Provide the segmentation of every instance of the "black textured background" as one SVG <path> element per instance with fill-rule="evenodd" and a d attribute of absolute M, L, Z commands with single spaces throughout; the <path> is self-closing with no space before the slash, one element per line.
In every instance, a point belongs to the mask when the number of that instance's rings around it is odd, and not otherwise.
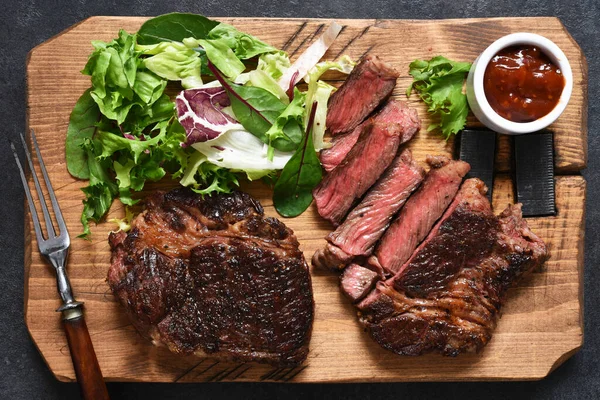
<path fill-rule="evenodd" d="M 585 344 L 580 351 L 546 379 L 540 382 L 492 383 L 356 384 L 325 385 L 216 383 L 206 384 L 153 384 L 109 383 L 108 387 L 113 399 L 138 398 L 177 399 L 188 398 L 285 399 L 324 398 L 366 399 L 383 398 L 536 398 L 545 399 L 600 398 L 600 356 L 598 247 L 600 186 L 597 171 L 600 155 L 600 125 L 598 96 L 600 91 L 600 1 L 522 0 L 499 1 L 491 0 L 430 0 L 426 1 L 364 0 L 253 1 L 199 0 L 160 1 L 136 0 L 121 2 L 114 0 L 45 1 L 41 0 L 1 0 L 0 8 L 0 135 L 4 136 L 0 142 L 0 166 L 2 206 L 0 210 L 0 245 L 3 262 L 0 267 L 0 399 L 59 399 L 80 397 L 77 385 L 57 382 L 47 368 L 29 336 L 23 321 L 23 195 L 14 162 L 5 138 L 15 139 L 25 126 L 25 58 L 30 49 L 79 21 L 94 15 L 157 15 L 173 11 L 197 12 L 210 16 L 319 17 L 334 18 L 414 18 L 418 19 L 509 16 L 558 16 L 585 52 L 589 66 L 589 168 L 584 173 L 588 182 L 585 273 Z"/>

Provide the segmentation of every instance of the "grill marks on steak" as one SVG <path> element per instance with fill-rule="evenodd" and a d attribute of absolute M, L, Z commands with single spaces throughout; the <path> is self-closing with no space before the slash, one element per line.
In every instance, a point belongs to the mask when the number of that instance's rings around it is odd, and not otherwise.
<path fill-rule="evenodd" d="M 372 121 L 376 123 L 397 123 L 402 125 L 404 130 L 401 140 L 400 145 L 410 140 L 420 128 L 420 122 L 416 111 L 404 106 L 401 102 L 394 100 L 389 100 L 383 107 L 383 108 L 372 117 Z M 331 148 L 321 151 L 320 156 L 321 163 L 327 172 L 329 172 L 339 165 L 357 142 L 361 133 L 368 121 L 362 123 L 350 132 L 345 134 L 334 136 Z"/>
<path fill-rule="evenodd" d="M 454 356 L 462 352 L 478 351 L 490 341 L 507 288 L 511 286 L 526 272 L 543 263 L 547 257 L 547 251 L 543 241 L 530 231 L 522 217 L 519 205 L 509 207 L 498 217 L 494 216 L 485 195 L 486 189 L 483 183 L 477 179 L 469 179 L 463 185 L 456 199 L 425 241 L 417 250 L 404 270 L 386 281 L 378 282 L 375 289 L 358 305 L 361 321 L 376 341 L 385 348 L 399 354 L 416 355 L 435 350 L 447 355 Z"/>
<path fill-rule="evenodd" d="M 248 195 L 240 192 L 201 197 L 186 189 L 179 189 L 168 193 L 158 193 L 147 201 L 146 210 L 133 221 L 130 233 L 111 234 L 109 239 L 112 251 L 111 266 L 108 276 L 109 285 L 140 333 L 176 353 L 206 355 L 226 359 L 264 362 L 279 366 L 294 366 L 306 359 L 313 317 L 313 302 L 309 272 L 293 232 L 277 219 L 264 217 L 261 205 Z"/>
<path fill-rule="evenodd" d="M 357 143 L 351 150 L 340 165 L 327 174 L 313 192 L 319 214 L 324 218 L 332 222 L 337 227 L 356 200 L 363 196 L 366 191 L 374 184 L 396 156 L 399 145 L 409 140 L 418 129 L 418 119 L 415 111 L 408 108 L 406 104 L 398 101 L 392 103 L 386 112 L 391 114 L 383 121 L 378 121 L 374 118 L 365 123 Z"/>
<path fill-rule="evenodd" d="M 342 268 L 350 262 L 353 258 L 370 255 L 376 242 L 384 233 L 392 218 L 422 181 L 425 174 L 424 170 L 413 160 L 410 150 L 406 149 L 400 153 L 376 184 L 369 191 L 360 203 L 353 209 L 344 222 L 335 231 L 328 235 L 327 239 L 330 245 L 314 254 L 312 264 L 324 268 Z"/>
<path fill-rule="evenodd" d="M 468 172 L 470 168 L 469 164 L 462 161 L 455 161 L 442 156 L 428 156 L 427 161 L 431 168 L 418 191 L 409 199 L 383 236 L 375 251 L 374 256 L 370 258 L 369 263 L 373 268 L 381 268 L 391 274 L 398 272 L 411 255 L 417 246 L 431 230 L 434 224 L 446 209 L 456 194 L 464 177 Z"/>
<path fill-rule="evenodd" d="M 329 101 L 326 125 L 332 135 L 351 131 L 355 128 L 386 98 L 392 93 L 399 75 L 398 71 L 383 62 L 377 56 L 367 55 L 360 60 L 339 90 L 334 93 Z"/>

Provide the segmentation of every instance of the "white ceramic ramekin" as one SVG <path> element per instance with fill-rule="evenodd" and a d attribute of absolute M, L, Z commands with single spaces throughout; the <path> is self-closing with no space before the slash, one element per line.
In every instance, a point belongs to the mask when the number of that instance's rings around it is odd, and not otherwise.
<path fill-rule="evenodd" d="M 470 108 L 478 120 L 492 130 L 501 133 L 513 135 L 523 134 L 538 131 L 546 127 L 555 121 L 564 110 L 571 96 L 573 85 L 573 79 L 571 67 L 565 55 L 555 43 L 544 37 L 533 33 L 515 33 L 503 37 L 495 41 L 476 59 L 471 68 L 467 80 L 467 96 Z M 518 45 L 532 45 L 537 47 L 550 58 L 550 60 L 558 66 L 565 79 L 565 85 L 558 103 L 550 113 L 541 118 L 531 122 L 521 123 L 511 121 L 502 117 L 494 111 L 487 100 L 484 90 L 484 73 L 489 62 L 499 51 L 507 47 Z"/>

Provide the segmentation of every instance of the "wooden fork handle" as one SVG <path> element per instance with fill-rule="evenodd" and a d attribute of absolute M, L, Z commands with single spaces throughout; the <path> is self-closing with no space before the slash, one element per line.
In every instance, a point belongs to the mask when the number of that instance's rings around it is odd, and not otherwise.
<path fill-rule="evenodd" d="M 108 393 L 97 359 L 83 315 L 70 319 L 63 319 L 65 330 L 73 364 L 78 382 L 84 399 L 88 400 L 109 399 Z"/>

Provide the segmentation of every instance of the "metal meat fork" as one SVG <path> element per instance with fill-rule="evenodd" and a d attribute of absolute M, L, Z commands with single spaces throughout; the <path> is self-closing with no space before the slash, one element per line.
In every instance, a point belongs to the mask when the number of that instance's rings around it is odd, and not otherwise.
<path fill-rule="evenodd" d="M 23 167 L 12 141 L 11 146 L 20 174 L 29 206 L 40 252 L 56 270 L 58 291 L 63 301 L 57 311 L 62 312 L 65 330 L 73 364 L 83 397 L 87 399 L 109 399 L 108 394 L 83 315 L 83 303 L 75 301 L 65 269 L 66 262 L 70 245 L 70 238 L 42 158 L 33 129 L 31 131 L 32 145 L 36 152 L 40 167 L 48 192 L 55 215 L 58 228 L 58 236 L 55 232 L 51 217 L 36 173 L 33 164 L 32 158 L 22 133 L 20 137 L 41 207 L 47 230 L 47 238 L 43 237 L 42 229 Z"/>

